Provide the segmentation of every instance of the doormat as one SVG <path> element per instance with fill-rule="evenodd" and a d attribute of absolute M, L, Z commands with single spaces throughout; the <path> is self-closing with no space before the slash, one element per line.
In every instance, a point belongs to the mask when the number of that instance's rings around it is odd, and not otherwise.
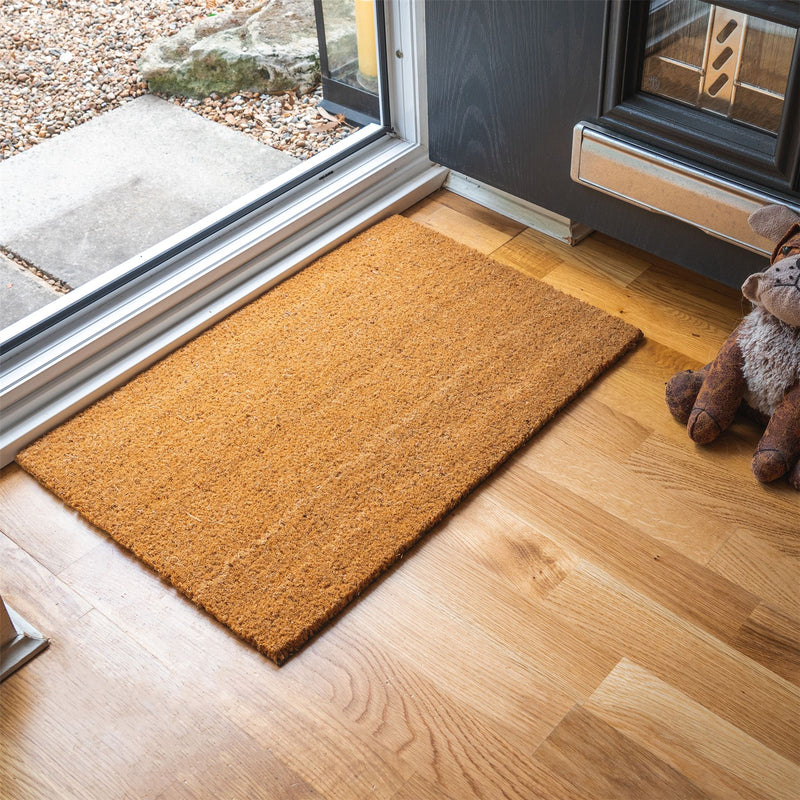
<path fill-rule="evenodd" d="M 61 499 L 132 552 L 192 600 L 277 663 L 281 663 L 364 590 L 475 487 L 642 336 L 635 328 L 403 217 L 395 216 L 369 229 L 219 323 L 22 451 L 16 461 Z"/>

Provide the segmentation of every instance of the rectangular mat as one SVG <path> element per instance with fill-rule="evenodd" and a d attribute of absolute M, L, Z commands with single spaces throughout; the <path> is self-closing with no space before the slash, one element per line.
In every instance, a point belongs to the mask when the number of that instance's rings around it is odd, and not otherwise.
<path fill-rule="evenodd" d="M 17 462 L 38 480 L 268 657 L 280 664 L 370 584 L 481 481 L 639 339 L 639 330 L 403 217 L 392 217 L 351 240 L 218 324 L 19 453 Z"/>

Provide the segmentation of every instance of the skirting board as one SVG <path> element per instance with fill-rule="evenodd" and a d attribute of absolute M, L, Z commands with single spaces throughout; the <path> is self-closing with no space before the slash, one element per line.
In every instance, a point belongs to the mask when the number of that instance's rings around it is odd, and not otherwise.
<path fill-rule="evenodd" d="M 592 229 L 541 207 L 451 170 L 443 187 L 451 191 L 536 230 L 558 239 L 570 245 L 575 245 L 591 233 Z"/>

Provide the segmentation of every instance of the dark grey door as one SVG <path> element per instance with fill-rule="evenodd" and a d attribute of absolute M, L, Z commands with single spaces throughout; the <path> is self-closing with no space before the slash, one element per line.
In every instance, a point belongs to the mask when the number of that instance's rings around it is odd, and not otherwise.
<path fill-rule="evenodd" d="M 709 15 L 714 7 L 698 0 L 661 0 L 625 2 L 589 0 L 428 0 L 426 7 L 430 143 L 432 159 L 452 169 L 644 249 L 735 286 L 764 263 L 764 257 L 711 236 L 686 221 L 645 209 L 570 179 L 575 125 L 581 122 L 675 162 L 777 199 L 797 204 L 800 118 L 798 92 L 800 6 L 796 1 L 726 2 L 717 5 L 742 16 L 751 11 L 748 33 L 716 43 L 713 60 L 708 61 Z M 721 10 L 715 35 L 725 26 Z"/>

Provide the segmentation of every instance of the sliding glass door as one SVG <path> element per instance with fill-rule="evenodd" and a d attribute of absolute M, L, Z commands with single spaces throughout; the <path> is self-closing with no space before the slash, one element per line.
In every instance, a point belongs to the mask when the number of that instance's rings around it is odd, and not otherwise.
<path fill-rule="evenodd" d="M 2 352 L 8 352 L 65 315 L 84 312 L 97 299 L 151 270 L 277 197 L 384 134 L 388 121 L 383 3 L 379 0 L 276 0 L 253 12 L 240 1 L 192 0 L 182 5 L 148 0 L 124 4 L 103 3 L 93 13 L 67 11 L 55 0 L 10 7 L 3 13 L 10 32 L 8 50 L 18 70 L 5 72 L 5 94 L 12 99 L 3 112 L 3 159 L 0 163 L 2 300 Z M 359 60 L 369 59 L 369 81 L 350 96 L 326 96 L 328 53 L 336 54 L 339 73 L 360 76 Z"/>

